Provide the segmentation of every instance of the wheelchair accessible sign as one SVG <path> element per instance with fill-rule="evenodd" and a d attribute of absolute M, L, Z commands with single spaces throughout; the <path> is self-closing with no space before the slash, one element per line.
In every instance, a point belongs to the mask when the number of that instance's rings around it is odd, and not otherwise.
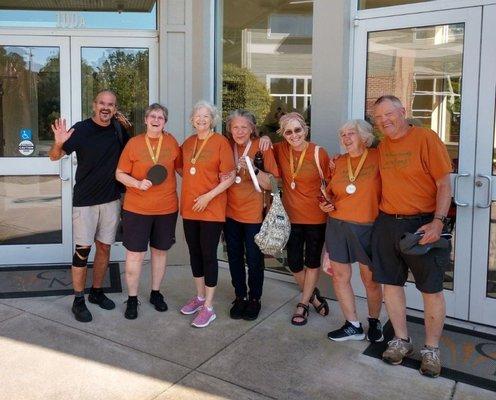
<path fill-rule="evenodd" d="M 35 147 L 33 142 L 32 141 L 32 130 L 28 128 L 21 128 L 19 132 L 20 144 L 19 142 L 18 148 L 20 153 L 25 156 L 28 156 L 34 153 L 34 151 Z"/>

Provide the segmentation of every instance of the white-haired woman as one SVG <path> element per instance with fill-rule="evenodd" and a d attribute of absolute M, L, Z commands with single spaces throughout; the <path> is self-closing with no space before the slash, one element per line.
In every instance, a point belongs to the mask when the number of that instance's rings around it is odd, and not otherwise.
<path fill-rule="evenodd" d="M 191 266 L 196 288 L 196 295 L 187 302 L 181 309 L 181 313 L 188 315 L 200 311 L 191 324 L 199 328 L 208 326 L 216 317 L 213 307 L 213 300 L 218 277 L 217 247 L 226 216 L 227 188 L 234 182 L 235 176 L 234 172 L 235 168 L 232 148 L 226 138 L 213 130 L 219 120 L 219 115 L 216 107 L 205 101 L 199 101 L 193 108 L 191 116 L 191 122 L 195 132 L 182 143 L 182 168 L 183 176 L 181 198 L 181 212 L 185 236 L 189 250 Z"/>
<path fill-rule="evenodd" d="M 295 111 L 282 116 L 279 121 L 280 128 L 279 132 L 285 140 L 274 145 L 275 154 L 282 180 L 282 200 L 291 222 L 291 231 L 287 246 L 287 255 L 288 265 L 302 292 L 300 300 L 290 322 L 294 325 L 306 325 L 309 311 L 309 304 L 312 303 L 318 313 L 323 316 L 329 315 L 329 307 L 325 299 L 320 293 L 316 286 L 320 270 L 322 249 L 325 241 L 326 213 L 319 208 L 319 197 L 321 193 L 322 178 L 329 179 L 330 175 L 329 166 L 329 157 L 325 149 L 321 148 L 316 151 L 316 145 L 307 140 L 308 128 L 303 117 Z M 320 176 L 319 167 L 323 177 Z"/>
<path fill-rule="evenodd" d="M 258 317 L 261 306 L 261 300 L 264 276 L 264 260 L 263 255 L 253 239 L 260 230 L 263 218 L 263 193 L 256 190 L 252 179 L 256 179 L 257 184 L 264 189 L 269 190 L 271 186 L 269 176 L 279 177 L 278 170 L 272 149 L 268 145 L 263 151 L 262 141 L 258 136 L 255 116 L 248 111 L 239 109 L 231 112 L 226 120 L 226 130 L 234 151 L 236 166 L 236 174 L 235 183 L 227 191 L 228 198 L 224 231 L 224 235 L 226 242 L 229 266 L 236 297 L 230 310 L 230 318 L 237 319 L 253 320 Z M 245 157 L 249 158 L 251 163 L 256 158 L 264 162 L 253 168 L 254 178 L 249 172 Z M 248 268 L 248 285 L 247 285 L 245 261 Z"/>
<path fill-rule="evenodd" d="M 326 249 L 329 255 L 334 289 L 346 322 L 341 328 L 328 333 L 328 338 L 335 341 L 360 340 L 365 339 L 365 334 L 357 315 L 353 290 L 351 284 L 352 268 L 351 264 L 357 262 L 359 266 L 361 278 L 366 290 L 369 314 L 368 318 L 369 326 L 367 336 L 371 342 L 383 341 L 382 329 L 379 318 L 382 302 L 382 294 L 381 285 L 372 280 L 370 239 L 373 223 L 378 214 L 381 189 L 377 150 L 370 147 L 373 142 L 372 126 L 364 120 L 351 120 L 344 124 L 337 133 L 345 153 L 335 160 L 335 168 L 327 189 L 331 202 L 322 201 L 319 208 L 328 213 L 326 232 Z"/>

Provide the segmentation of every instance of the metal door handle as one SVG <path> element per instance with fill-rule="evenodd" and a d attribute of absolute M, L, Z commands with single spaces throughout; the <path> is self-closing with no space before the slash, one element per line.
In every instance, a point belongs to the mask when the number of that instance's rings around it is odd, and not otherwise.
<path fill-rule="evenodd" d="M 68 156 L 66 155 L 59 160 L 59 176 L 62 181 L 67 181 L 71 178 L 63 176 L 63 164 L 65 159 L 68 159 Z"/>
<path fill-rule="evenodd" d="M 468 207 L 470 203 L 464 203 L 459 201 L 458 198 L 458 180 L 463 177 L 464 178 L 469 177 L 470 173 L 459 172 L 455 177 L 454 180 L 454 202 L 457 206 L 462 207 Z"/>
<path fill-rule="evenodd" d="M 488 184 L 487 193 L 487 199 L 485 204 L 482 204 L 478 203 L 475 205 L 479 208 L 488 208 L 491 206 L 492 198 L 492 177 L 488 175 L 483 174 L 479 174 L 478 173 L 477 178 L 482 178 L 486 180 L 487 180 Z"/>

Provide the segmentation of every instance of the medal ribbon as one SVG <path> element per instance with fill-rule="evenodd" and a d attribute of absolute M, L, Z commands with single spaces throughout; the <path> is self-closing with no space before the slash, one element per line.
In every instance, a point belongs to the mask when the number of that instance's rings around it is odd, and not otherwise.
<path fill-rule="evenodd" d="M 352 170 L 351 162 L 351 158 L 348 154 L 347 161 L 347 165 L 349 181 L 354 183 L 359 174 L 363 166 L 365 161 L 368 154 L 368 149 L 365 149 L 364 153 L 363 153 L 357 166 L 354 172 Z"/>
<path fill-rule="evenodd" d="M 192 154 L 193 156 L 191 159 L 191 164 L 195 165 L 197 160 L 201 154 L 210 137 L 213 135 L 213 132 L 210 132 L 204 140 L 198 151 L 199 152 L 196 152 L 198 141 L 198 136 L 196 137 L 195 144 Z"/>
<path fill-rule="evenodd" d="M 159 157 L 162 144 L 163 137 L 162 133 L 159 139 L 157 148 L 155 153 L 153 152 L 149 138 L 145 133 L 145 139 L 148 150 L 151 158 L 154 164 L 157 164 Z"/>
<path fill-rule="evenodd" d="M 308 143 L 307 143 L 300 156 L 296 170 L 294 168 L 294 160 L 293 151 L 291 147 L 290 150 L 290 167 L 292 176 L 292 180 L 294 183 L 294 180 L 298 174 L 302 166 L 305 155 L 308 147 Z"/>
<path fill-rule="evenodd" d="M 237 145 L 238 144 L 234 143 L 234 153 L 236 168 L 239 173 L 240 168 L 238 164 L 239 160 L 239 156 L 238 152 Z M 245 149 L 243 152 L 242 157 L 244 157 L 247 155 L 253 141 L 249 140 L 248 144 L 247 144 Z"/>

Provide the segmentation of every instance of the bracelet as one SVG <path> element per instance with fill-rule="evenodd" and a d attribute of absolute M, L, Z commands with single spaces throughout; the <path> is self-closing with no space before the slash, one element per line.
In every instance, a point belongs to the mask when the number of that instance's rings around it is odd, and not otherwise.
<path fill-rule="evenodd" d="M 444 224 L 448 223 L 447 222 L 447 217 L 443 215 L 434 215 L 433 219 L 437 219 L 439 220 Z"/>

